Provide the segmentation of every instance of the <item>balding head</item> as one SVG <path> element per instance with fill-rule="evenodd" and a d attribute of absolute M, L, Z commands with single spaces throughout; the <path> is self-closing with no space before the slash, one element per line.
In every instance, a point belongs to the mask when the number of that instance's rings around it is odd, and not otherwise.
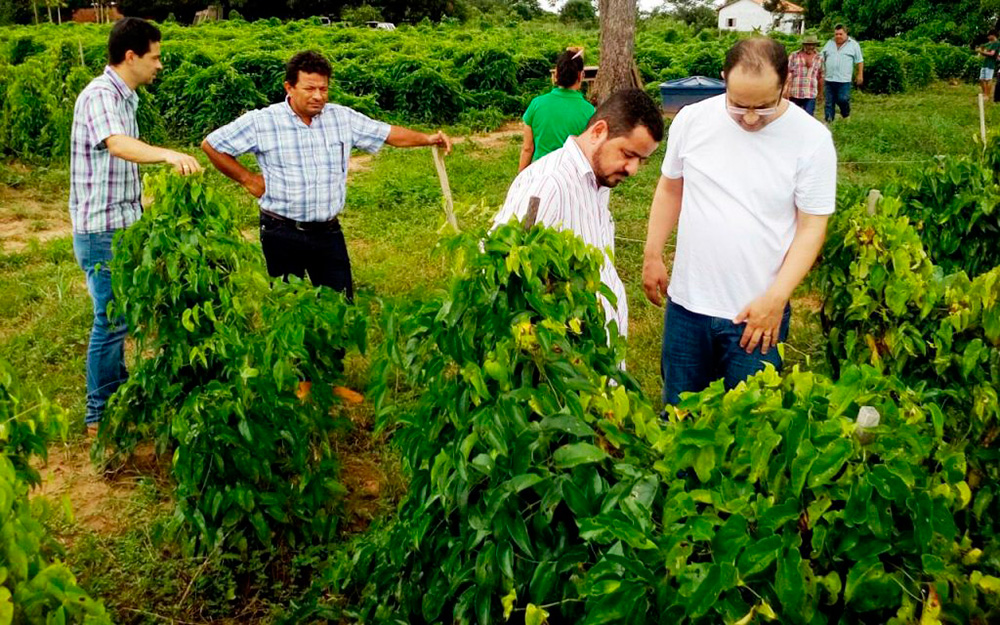
<path fill-rule="evenodd" d="M 730 76 L 733 70 L 738 69 L 745 74 L 776 79 L 781 86 L 785 84 L 788 74 L 788 57 L 784 46 L 772 39 L 763 37 L 756 37 L 738 41 L 726 54 L 723 70 L 724 77 Z"/>

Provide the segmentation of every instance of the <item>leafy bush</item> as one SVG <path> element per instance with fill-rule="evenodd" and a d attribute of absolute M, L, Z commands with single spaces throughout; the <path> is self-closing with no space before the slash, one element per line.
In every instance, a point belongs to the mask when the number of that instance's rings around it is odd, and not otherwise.
<path fill-rule="evenodd" d="M 128 452 L 140 440 L 154 438 L 160 450 L 174 448 L 173 473 L 177 483 L 176 530 L 193 553 L 236 553 L 246 558 L 265 550 L 287 563 L 294 549 L 332 541 L 337 527 L 340 486 L 336 480 L 336 463 L 330 437 L 339 422 L 330 414 L 335 401 L 330 385 L 340 377 L 343 348 L 364 345 L 365 322 L 338 292 L 310 287 L 296 279 L 289 283 L 267 281 L 259 256 L 234 225 L 231 207 L 199 180 L 160 175 L 148 188 L 155 200 L 139 222 L 118 238 L 112 268 L 115 299 L 143 354 L 128 381 L 113 399 L 101 430 L 97 455 L 110 448 Z M 301 380 L 315 380 L 311 394 L 301 401 L 295 393 Z"/>
<path fill-rule="evenodd" d="M 987 623 L 999 614 L 989 590 L 998 580 L 996 563 L 986 558 L 963 451 L 942 439 L 940 410 L 931 399 L 870 368 L 847 368 L 839 382 L 796 370 L 783 379 L 769 369 L 727 394 L 720 381 L 672 409 L 666 428 L 627 375 L 617 368 L 619 338 L 606 336 L 594 289 L 599 280 L 600 253 L 565 233 L 508 224 L 487 238 L 479 252 L 477 236 L 455 243 L 459 267 L 447 295 L 402 308 L 387 319 L 384 353 L 376 362 L 378 409 L 393 427 L 411 482 L 396 520 L 358 541 L 330 578 L 349 601 L 348 614 L 365 622 L 498 622 L 517 613 L 517 622 L 629 623 L 692 623 L 749 622 L 756 616 L 784 623 L 916 622 L 918 615 Z M 395 370 L 422 392 L 412 405 L 391 403 L 387 383 Z M 314 603 L 295 616 L 299 621 L 323 612 Z"/>
<path fill-rule="evenodd" d="M 30 489 L 40 483 L 40 477 L 33 459 L 46 457 L 46 445 L 49 440 L 66 437 L 68 422 L 64 413 L 46 402 L 24 402 L 16 392 L 12 373 L 5 364 L 0 363 L 0 500 L 0 587 L 0 617 L 6 622 L 40 625 L 52 623 L 107 625 L 111 623 L 102 604 L 90 598 L 78 585 L 70 569 L 56 558 L 63 552 L 33 512 L 29 496 Z"/>
<path fill-rule="evenodd" d="M 482 50 L 474 54 L 461 64 L 467 68 L 463 83 L 466 89 L 474 91 L 501 91 L 511 93 L 517 92 L 517 66 L 512 55 L 505 51 L 493 50 Z"/>
<path fill-rule="evenodd" d="M 721 76 L 724 60 L 724 54 L 714 50 L 706 48 L 695 54 L 687 63 L 687 75 L 692 76 L 704 76 L 713 78 L 717 78 Z"/>
<path fill-rule="evenodd" d="M 202 70 L 195 74 L 185 86 L 183 93 L 186 102 L 195 103 L 185 107 L 176 118 L 188 131 L 187 140 L 193 143 L 198 143 L 211 131 L 232 121 L 244 113 L 265 105 L 267 101 L 250 79 L 237 73 L 227 65 L 220 64 Z"/>
<path fill-rule="evenodd" d="M 881 48 L 871 47 L 865 54 L 864 89 L 872 93 L 883 94 L 892 94 L 904 92 L 906 86 L 906 78 L 900 58 L 893 51 Z"/>
<path fill-rule="evenodd" d="M 10 44 L 8 55 L 11 65 L 20 65 L 30 58 L 38 55 L 45 51 L 46 47 L 43 43 L 36 41 L 32 36 L 22 36 L 13 40 Z"/>
<path fill-rule="evenodd" d="M 394 85 L 397 106 L 395 108 L 412 119 L 433 123 L 451 123 L 457 120 L 465 106 L 465 99 L 459 84 L 432 69 L 423 67 L 405 76 Z"/>
<path fill-rule="evenodd" d="M 284 87 L 286 61 L 282 57 L 276 54 L 264 52 L 251 52 L 241 54 L 234 57 L 231 63 L 234 70 L 241 75 L 250 79 L 259 93 L 263 95 L 267 103 L 276 103 L 284 100 L 286 93 Z"/>
<path fill-rule="evenodd" d="M 46 88 L 45 72 L 40 62 L 32 61 L 18 66 L 12 70 L 0 112 L 0 150 L 27 160 L 36 160 L 51 157 L 55 138 L 52 131 L 52 111 L 59 105 L 52 93 Z"/>

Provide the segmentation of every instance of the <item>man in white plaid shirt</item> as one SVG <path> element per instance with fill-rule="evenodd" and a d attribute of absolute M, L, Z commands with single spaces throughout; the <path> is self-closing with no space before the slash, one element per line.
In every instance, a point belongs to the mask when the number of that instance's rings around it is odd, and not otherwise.
<path fill-rule="evenodd" d="M 260 209 L 261 243 L 269 274 L 273 277 L 297 276 L 303 279 L 306 273 L 314 285 L 331 287 L 353 298 L 353 286 L 349 257 L 338 217 L 344 206 L 349 157 L 353 147 L 374 154 L 386 143 L 395 147 L 440 146 L 450 152 L 450 139 L 442 132 L 430 135 L 376 121 L 350 108 L 328 103 L 328 84 L 332 72 L 329 62 L 319 53 L 307 51 L 296 54 L 287 64 L 285 87 L 287 96 L 284 102 L 246 113 L 235 121 L 209 134 L 201 145 L 213 165 L 257 198 Z M 263 174 L 253 174 L 235 159 L 246 152 L 254 154 Z"/>
<path fill-rule="evenodd" d="M 196 159 L 184 154 L 140 142 L 136 114 L 139 100 L 136 91 L 138 86 L 151 83 L 160 68 L 160 31 L 153 25 L 138 18 L 125 18 L 114 25 L 109 36 L 109 66 L 84 89 L 76 100 L 71 135 L 70 193 L 69 208 L 73 229 L 73 242 L 76 259 L 85 273 L 88 290 L 93 302 L 94 318 L 86 362 L 87 398 L 85 420 L 89 434 L 95 433 L 107 400 L 126 378 L 123 350 L 127 328 L 117 320 L 108 318 L 107 310 L 112 298 L 110 263 L 112 256 L 112 241 L 116 232 L 133 224 L 141 215 L 139 164 L 167 163 L 184 175 L 202 170 Z"/>

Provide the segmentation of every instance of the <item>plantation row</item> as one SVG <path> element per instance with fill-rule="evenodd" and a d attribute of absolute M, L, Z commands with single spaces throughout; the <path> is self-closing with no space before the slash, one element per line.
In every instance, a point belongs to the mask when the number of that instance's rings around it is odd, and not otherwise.
<path fill-rule="evenodd" d="M 548 23 L 517 23 L 507 27 L 475 28 L 451 25 L 403 26 L 392 32 L 357 29 L 333 29 L 306 22 L 245 22 L 238 20 L 189 28 L 164 24 L 163 73 L 141 96 L 139 116 L 141 135 L 150 142 L 198 143 L 212 130 L 236 118 L 241 112 L 283 100 L 284 63 L 296 51 L 309 48 L 322 50 L 335 66 L 331 100 L 393 123 L 456 124 L 471 130 L 489 130 L 521 115 L 532 97 L 548 90 L 555 57 L 569 45 L 583 45 L 588 51 L 587 63 L 598 64 L 597 32 Z M 72 109 L 77 93 L 106 65 L 106 26 L 70 24 L 0 29 L 0 153 L 27 159 L 63 158 L 67 155 Z M 981 61 L 968 50 L 923 39 L 865 43 L 866 89 L 880 94 L 924 87 L 934 80 L 975 80 Z M 720 76 L 725 52 L 738 35 L 705 30 L 695 36 L 688 27 L 665 19 L 642 22 L 636 40 L 636 56 L 641 75 L 655 99 L 661 81 L 693 75 Z M 794 38 L 782 38 L 790 50 L 798 46 Z"/>
<path fill-rule="evenodd" d="M 889 184 L 874 211 L 845 193 L 813 282 L 822 294 L 834 379 L 796 369 L 783 377 L 766 371 L 728 394 L 717 384 L 669 409 L 666 424 L 632 378 L 620 369 L 624 344 L 618 336 L 608 344 L 596 291 L 603 255 L 569 234 L 511 224 L 491 234 L 471 233 L 443 242 L 455 262 L 448 289 L 417 302 L 348 304 L 334 292 L 267 280 L 259 253 L 236 228 L 229 200 L 195 180 L 161 175 L 148 187 L 155 200 L 140 222 L 120 236 L 113 266 L 117 302 L 138 343 L 139 361 L 109 407 L 95 454 L 127 453 L 145 439 L 174 454 L 175 506 L 170 537 L 193 555 L 223 554 L 229 562 L 267 561 L 272 577 L 284 580 L 293 559 L 315 558 L 311 588 L 286 614 L 288 622 L 345 618 L 366 622 L 549 623 L 959 623 L 984 624 L 1000 620 L 1000 423 L 996 393 L 1000 385 L 1000 138 L 972 156 L 941 161 Z M 32 474 L 25 458 L 44 451 L 43 437 L 24 422 L 34 414 L 1 396 L 0 448 L 14 466 L 0 550 L 0 606 L 23 620 L 106 618 L 100 604 L 87 600 L 42 545 L 48 540 L 23 503 Z M 372 397 L 381 428 L 391 432 L 410 486 L 396 513 L 346 544 L 338 541 L 340 483 L 332 442 L 348 424 L 329 386 L 342 379 L 341 348 L 368 352 Z M 299 380 L 315 381 L 306 400 L 295 396 Z"/>

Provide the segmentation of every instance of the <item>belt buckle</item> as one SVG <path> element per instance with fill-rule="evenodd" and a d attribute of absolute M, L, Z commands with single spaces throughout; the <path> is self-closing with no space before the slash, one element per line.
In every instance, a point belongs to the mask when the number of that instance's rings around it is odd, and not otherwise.
<path fill-rule="evenodd" d="M 303 222 L 295 221 L 294 220 L 294 225 L 296 229 L 303 232 L 308 231 L 306 230 L 308 229 L 303 226 Z"/>

